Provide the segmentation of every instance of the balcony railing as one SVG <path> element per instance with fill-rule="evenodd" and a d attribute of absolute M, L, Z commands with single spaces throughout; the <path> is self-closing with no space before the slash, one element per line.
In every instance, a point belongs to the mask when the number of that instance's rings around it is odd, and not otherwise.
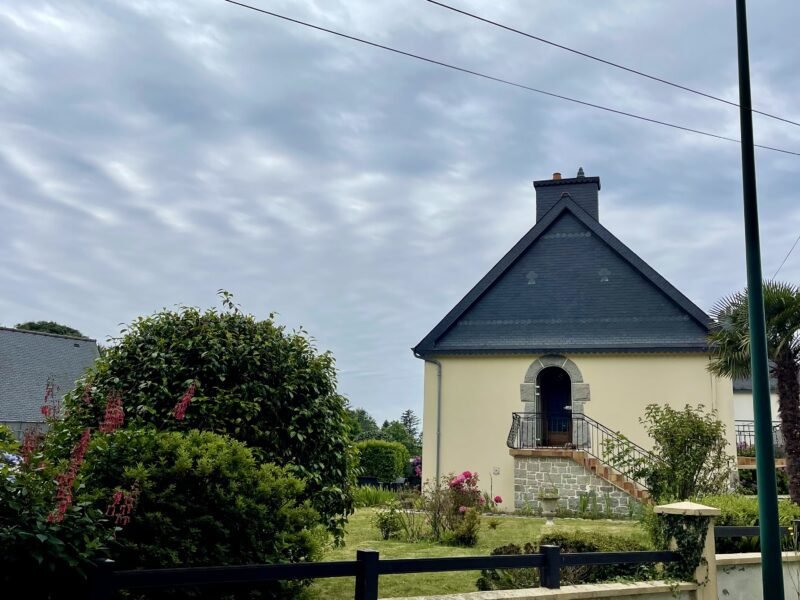
<path fill-rule="evenodd" d="M 568 416 L 551 417 L 541 413 L 525 412 L 512 413 L 512 423 L 507 440 L 507 447 L 517 449 L 558 448 L 579 450 L 600 461 L 606 466 L 623 475 L 643 488 L 647 490 L 646 474 L 648 467 L 659 459 L 645 449 L 632 442 L 620 433 L 616 432 L 585 415 L 576 413 Z"/>
<path fill-rule="evenodd" d="M 748 420 L 735 420 L 734 426 L 736 441 L 737 456 L 755 456 L 755 442 L 754 421 Z M 772 437 L 776 458 L 781 458 L 785 456 L 785 447 L 784 438 L 780 428 L 780 421 L 772 421 Z"/>

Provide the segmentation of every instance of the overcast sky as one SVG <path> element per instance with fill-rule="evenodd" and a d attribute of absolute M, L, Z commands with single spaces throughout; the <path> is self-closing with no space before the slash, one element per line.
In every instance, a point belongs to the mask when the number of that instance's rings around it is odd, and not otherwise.
<path fill-rule="evenodd" d="M 0 323 L 9 326 L 24 320 L 56 319 L 102 341 L 137 316 L 177 303 L 214 307 L 218 288 L 230 290 L 245 309 L 263 318 L 272 310 L 287 327 L 303 326 L 337 358 L 341 391 L 380 420 L 422 406 L 422 364 L 410 350 L 535 222 L 533 181 L 557 171 L 572 177 L 581 165 L 589 176 L 601 176 L 600 221 L 703 309 L 745 284 L 739 147 L 518 90 L 330 36 L 216 0 L 23 2 L 5 1 L 0 6 Z M 532 86 L 728 136 L 739 137 L 737 109 L 651 82 L 483 24 L 420 0 L 253 1 L 257 6 Z M 486 2 L 451 0 L 455 4 L 525 30 L 731 100 L 737 100 L 735 16 L 730 0 Z M 750 2 L 750 36 L 754 106 L 800 121 L 800 38 L 796 35 L 800 4 L 793 0 Z M 765 274 L 774 272 L 800 230 L 800 158 L 761 150 L 757 157 Z M 800 152 L 800 127 L 756 117 L 755 141 Z M 781 270 L 781 279 L 800 280 L 800 248 Z"/>

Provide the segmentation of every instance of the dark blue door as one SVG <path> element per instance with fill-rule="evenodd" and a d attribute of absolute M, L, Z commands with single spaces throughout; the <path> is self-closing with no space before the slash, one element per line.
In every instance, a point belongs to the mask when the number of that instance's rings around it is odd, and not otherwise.
<path fill-rule="evenodd" d="M 571 402 L 571 382 L 567 373 L 559 367 L 547 367 L 540 372 L 538 379 L 540 398 L 540 409 L 542 414 L 544 445 L 549 446 L 563 447 L 571 442 L 572 423 Z"/>

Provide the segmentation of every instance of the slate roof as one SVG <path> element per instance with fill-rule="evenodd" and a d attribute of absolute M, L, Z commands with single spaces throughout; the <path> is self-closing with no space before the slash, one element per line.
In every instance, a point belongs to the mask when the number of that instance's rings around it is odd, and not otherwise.
<path fill-rule="evenodd" d="M 510 251 L 477 284 L 413 350 L 419 356 L 442 354 L 490 353 L 642 352 L 707 352 L 706 338 L 710 318 L 568 196 L 564 195 Z"/>
<path fill-rule="evenodd" d="M 734 393 L 752 393 L 753 389 L 752 380 L 751 378 L 741 378 L 732 380 Z M 777 379 L 773 377 L 769 377 L 770 393 L 777 393 Z"/>
<path fill-rule="evenodd" d="M 5 328 L 0 328 L 0 422 L 40 422 L 44 420 L 40 411 L 48 378 L 52 377 L 61 396 L 70 391 L 81 374 L 99 355 L 96 341 L 88 338 L 81 338 Z"/>

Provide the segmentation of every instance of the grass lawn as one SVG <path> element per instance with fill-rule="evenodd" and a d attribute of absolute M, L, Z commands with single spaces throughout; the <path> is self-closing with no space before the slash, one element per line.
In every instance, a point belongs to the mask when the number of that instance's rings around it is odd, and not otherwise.
<path fill-rule="evenodd" d="M 396 540 L 382 540 L 378 531 L 372 524 L 373 509 L 361 509 L 351 516 L 347 529 L 346 546 L 329 550 L 324 560 L 354 560 L 357 549 L 373 549 L 379 551 L 381 558 L 438 557 L 453 556 L 487 555 L 496 547 L 511 543 L 521 544 L 538 540 L 544 527 L 544 518 L 516 518 L 497 516 L 500 524 L 494 531 L 487 525 L 491 517 L 483 516 L 478 545 L 472 548 L 451 547 L 428 542 L 408 543 Z M 477 571 L 380 576 L 379 596 L 383 598 L 469 592 L 476 591 L 475 582 L 479 575 Z M 594 531 L 646 536 L 637 522 L 571 519 L 556 519 L 555 527 L 547 530 L 569 529 L 586 531 L 589 538 Z M 353 578 L 319 579 L 312 585 L 311 594 L 315 599 L 348 600 L 353 599 L 354 585 Z"/>

